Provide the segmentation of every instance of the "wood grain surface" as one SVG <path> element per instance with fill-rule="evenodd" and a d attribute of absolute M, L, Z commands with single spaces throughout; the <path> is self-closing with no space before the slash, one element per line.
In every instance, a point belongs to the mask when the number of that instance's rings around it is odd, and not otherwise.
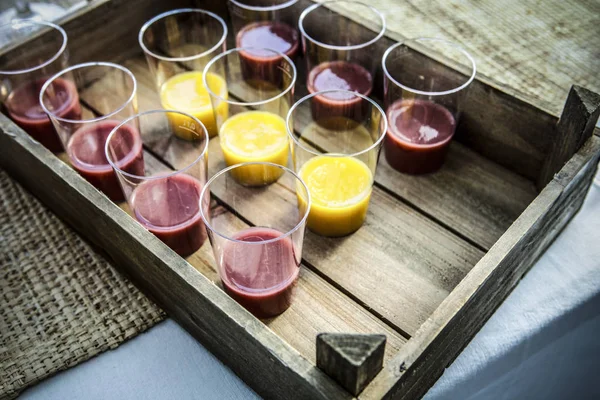
<path fill-rule="evenodd" d="M 560 115 L 565 98 L 572 84 L 576 84 L 600 93 L 600 57 L 598 53 L 600 46 L 600 2 L 593 0 L 524 0 L 454 0 L 444 1 L 410 0 L 403 1 L 387 0 L 373 0 L 368 3 L 382 11 L 387 21 L 387 36 L 397 40 L 415 37 L 442 37 L 460 44 L 477 60 L 479 75 L 487 81 L 509 89 L 509 93 L 519 93 L 523 98 L 531 99 L 532 103 L 556 116 Z M 368 26 L 372 22 L 357 14 L 350 8 L 339 6 L 334 9 Z"/>
<path fill-rule="evenodd" d="M 378 187 L 374 187 L 366 224 L 354 234 L 343 238 L 324 238 L 310 232 L 306 232 L 303 259 L 310 268 L 344 292 L 382 318 L 407 337 L 413 334 L 473 266 L 483 255 L 482 251 Z M 137 58 L 124 63 L 136 75 L 139 89 L 138 93 L 140 109 L 160 108 L 160 103 L 148 70 L 142 59 Z M 218 136 L 209 143 L 209 176 L 225 167 Z M 236 210 L 250 222 L 257 221 L 260 211 L 278 209 L 271 198 L 263 207 L 257 206 L 247 210 Z M 295 189 L 280 182 L 278 186 L 282 205 L 295 199 Z M 214 194 L 227 204 L 227 193 L 216 188 Z M 177 158 L 166 160 L 177 167 Z M 169 154 L 165 149 L 158 149 L 157 154 Z M 103 92 L 99 85 L 94 92 Z M 91 93 L 88 102 L 94 102 Z"/>

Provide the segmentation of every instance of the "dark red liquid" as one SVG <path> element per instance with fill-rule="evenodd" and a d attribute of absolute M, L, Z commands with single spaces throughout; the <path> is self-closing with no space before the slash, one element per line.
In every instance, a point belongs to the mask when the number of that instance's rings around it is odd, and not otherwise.
<path fill-rule="evenodd" d="M 239 31 L 236 37 L 236 47 L 250 47 L 271 49 L 287 55 L 292 61 L 297 54 L 299 46 L 298 33 L 296 29 L 284 23 L 271 21 L 265 21 L 249 24 Z M 244 79 L 252 81 L 265 81 L 280 87 L 284 79 L 284 73 L 281 69 L 282 57 L 273 55 L 273 53 L 259 50 L 240 51 L 240 66 Z"/>
<path fill-rule="evenodd" d="M 222 267 L 225 275 L 222 279 L 225 290 L 231 297 L 256 316 L 260 318 L 272 317 L 280 314 L 291 305 L 293 294 L 299 271 L 299 258 L 295 253 L 291 238 L 287 237 L 269 243 L 261 244 L 229 243 L 223 254 Z M 267 228 L 249 228 L 238 233 L 233 238 L 245 242 L 259 242 L 274 239 L 282 236 L 281 232 Z"/>
<path fill-rule="evenodd" d="M 74 133 L 68 143 L 67 152 L 74 168 L 89 182 L 108 196 L 112 201 L 123 201 L 124 197 L 117 177 L 106 157 L 105 150 L 106 139 L 112 130 L 119 125 L 120 121 L 108 120 L 83 126 Z M 139 132 L 132 126 L 125 125 L 119 129 L 119 143 L 111 148 L 114 155 L 114 159 L 119 160 L 116 165 L 124 171 L 135 175 L 144 176 L 144 164 L 141 138 Z"/>
<path fill-rule="evenodd" d="M 413 174 L 422 174 L 436 171 L 443 165 L 447 152 L 449 144 L 455 132 L 456 123 L 453 114 L 443 106 L 426 100 L 399 100 L 388 108 L 387 115 L 389 126 L 384 145 L 386 158 L 389 164 L 398 171 Z"/>
<path fill-rule="evenodd" d="M 63 147 L 50 120 L 39 103 L 39 97 L 41 88 L 45 82 L 45 78 L 25 83 L 11 92 L 6 101 L 6 108 L 11 119 L 31 136 L 51 151 L 55 153 L 63 151 Z M 58 117 L 75 120 L 81 119 L 81 108 L 76 87 L 72 82 L 58 78 L 53 82 L 52 87 L 55 94 L 50 102 L 54 112 Z"/>
<path fill-rule="evenodd" d="M 333 89 L 339 89 L 357 92 L 368 97 L 372 90 L 372 76 L 367 70 L 358 64 L 342 61 L 335 61 L 321 64 L 311 70 L 307 80 L 307 88 L 310 93 Z M 327 125 L 328 119 L 343 117 L 359 122 L 365 119 L 369 110 L 369 104 L 359 97 L 350 94 L 338 93 L 330 93 L 313 97 L 311 107 L 313 119 L 322 125 Z"/>
<path fill-rule="evenodd" d="M 138 221 L 151 232 L 182 257 L 186 257 L 192 254 L 200 248 L 206 239 L 206 231 L 200 215 L 199 201 L 202 185 L 198 180 L 187 174 L 180 173 L 173 176 L 148 180 L 137 187 L 132 195 L 132 201 L 134 213 Z"/>

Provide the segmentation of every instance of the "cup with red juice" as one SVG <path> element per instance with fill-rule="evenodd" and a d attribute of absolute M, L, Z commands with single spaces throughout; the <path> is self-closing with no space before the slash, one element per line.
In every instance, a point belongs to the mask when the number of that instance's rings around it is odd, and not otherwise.
<path fill-rule="evenodd" d="M 285 74 L 276 73 L 282 62 L 282 58 L 277 53 L 284 54 L 293 60 L 298 56 L 300 47 L 297 23 L 300 12 L 298 0 L 228 0 L 228 6 L 234 30 L 236 48 L 245 48 L 239 54 L 241 72 L 248 83 L 259 87 L 266 82 L 278 87 L 282 84 L 281 80 L 285 78 Z M 263 49 L 272 50 L 268 52 Z"/>
<path fill-rule="evenodd" d="M 306 85 L 310 94 L 330 90 L 340 90 L 356 92 L 367 97 L 373 91 L 375 73 L 377 66 L 376 53 L 380 39 L 385 32 L 386 23 L 382 13 L 375 8 L 361 2 L 340 0 L 329 2 L 325 5 L 317 3 L 304 10 L 299 19 L 299 26 L 307 67 Z M 342 96 L 342 92 L 327 92 L 313 98 L 311 110 L 314 119 L 329 129 L 335 129 L 339 122 L 351 118 L 360 124 L 367 116 L 368 109 L 360 109 L 364 104 L 355 96 Z M 334 11 L 335 7 L 351 8 L 369 21 L 376 28 L 372 30 Z M 340 126 L 340 130 L 346 127 Z"/>
<path fill-rule="evenodd" d="M 4 110 L 11 119 L 34 139 L 51 151 L 57 153 L 63 151 L 63 146 L 49 118 L 42 108 L 39 102 L 40 90 L 48 78 L 68 66 L 67 36 L 65 31 L 59 26 L 52 23 L 27 19 L 15 19 L 10 22 L 0 26 L 0 39 L 9 42 L 29 39 L 27 45 L 20 46 L 0 57 L 0 97 Z M 54 100 L 54 108 L 59 115 L 71 119 L 79 119 L 82 115 L 76 88 L 67 81 L 56 81 L 57 95 Z M 42 36 L 32 39 L 30 37 L 39 31 L 45 31 L 42 43 Z"/>
<path fill-rule="evenodd" d="M 198 250 L 206 240 L 206 230 L 200 214 L 200 194 L 207 181 L 207 162 L 208 134 L 204 125 L 195 117 L 184 112 L 164 110 L 153 110 L 134 115 L 115 127 L 109 134 L 104 148 L 105 156 L 116 175 L 134 217 L 140 224 L 182 257 L 188 257 Z M 168 145 L 168 149 L 162 151 L 167 155 L 165 159 L 174 169 L 164 168 L 157 170 L 157 163 L 152 169 L 147 165 L 142 171 L 131 171 L 123 157 L 123 148 L 129 148 L 131 141 L 130 126 L 140 126 L 139 136 L 142 145 L 150 149 L 155 149 L 158 144 Z M 184 128 L 187 132 L 185 139 L 178 135 Z M 173 120 L 180 122 L 181 126 L 173 126 Z"/>
<path fill-rule="evenodd" d="M 250 162 L 233 166 L 220 171 L 207 183 L 201 195 L 202 217 L 206 225 L 222 284 L 226 293 L 258 318 L 269 318 L 279 315 L 292 305 L 299 275 L 306 219 L 310 208 L 310 195 L 306 186 L 299 176 L 285 167 L 275 164 L 263 162 Z M 295 195 L 287 201 L 283 200 L 277 184 L 268 184 L 273 181 L 267 168 L 276 168 L 281 170 L 280 182 L 285 182 L 301 191 L 308 203 L 300 203 Z M 264 181 L 265 185 L 247 186 L 240 183 L 233 176 L 239 168 L 253 168 L 256 174 L 265 170 Z M 211 192 L 220 199 L 249 219 L 252 225 L 248 225 L 240 219 L 230 217 L 218 206 L 211 202 Z"/>
<path fill-rule="evenodd" d="M 121 201 L 125 199 L 116 176 L 105 155 L 104 146 L 109 133 L 126 118 L 137 113 L 136 88 L 137 84 L 134 75 L 126 68 L 114 63 L 95 62 L 75 65 L 59 72 L 45 82 L 40 92 L 39 103 L 56 130 L 73 168 L 84 178 L 114 201 Z M 141 140 L 137 125 L 131 123 L 122 129 L 127 138 L 119 148 L 119 165 L 125 170 L 135 174 L 143 174 L 144 166 Z M 64 112 L 63 100 L 70 96 L 78 98 L 77 105 L 80 111 L 77 116 Z M 84 99 L 86 103 L 86 113 L 83 117 L 80 102 Z"/>
<path fill-rule="evenodd" d="M 466 51 L 456 44 L 441 39 L 419 38 L 395 44 L 386 51 L 382 60 L 384 75 L 384 96 L 388 121 L 388 132 L 384 144 L 386 160 L 392 167 L 400 172 L 411 174 L 424 174 L 434 172 L 440 169 L 444 163 L 452 139 L 456 130 L 463 102 L 469 86 L 475 76 L 476 68 L 474 60 Z M 452 60 L 455 64 L 454 69 L 436 61 L 440 59 Z"/>

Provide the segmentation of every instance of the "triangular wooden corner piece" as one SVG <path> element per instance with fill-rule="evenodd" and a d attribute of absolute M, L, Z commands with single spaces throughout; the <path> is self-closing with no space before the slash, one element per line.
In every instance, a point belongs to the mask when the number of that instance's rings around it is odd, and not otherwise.
<path fill-rule="evenodd" d="M 317 336 L 317 366 L 355 396 L 359 394 L 364 388 L 377 374 L 382 369 L 386 336 L 378 334 L 353 334 L 331 333 L 322 333 Z"/>

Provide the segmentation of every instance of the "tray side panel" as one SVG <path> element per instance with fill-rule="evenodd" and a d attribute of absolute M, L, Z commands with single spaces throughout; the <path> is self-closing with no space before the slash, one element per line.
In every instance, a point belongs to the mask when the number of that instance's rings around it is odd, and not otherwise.
<path fill-rule="evenodd" d="M 72 65 L 83 62 L 96 61 L 119 61 L 140 50 L 138 39 L 138 33 L 143 24 L 156 15 L 171 9 L 189 7 L 191 3 L 189 0 L 172 0 L 168 2 L 157 0 L 101 0 L 94 1 L 57 22 L 66 30 L 68 38 L 69 63 Z M 19 57 L 36 57 L 35 49 L 43 45 L 47 37 L 43 34 L 35 37 L 28 44 L 34 42 L 36 46 L 28 45 L 26 53 L 22 51 L 20 45 L 0 52 L 0 56 L 9 59 Z"/>
<path fill-rule="evenodd" d="M 600 138 L 592 137 L 586 143 L 486 255 L 473 269 L 399 353 L 374 380 L 363 393 L 362 398 L 373 399 L 381 397 L 415 399 L 422 397 L 472 338 L 499 305 L 580 208 L 595 174 L 600 156 Z"/>
<path fill-rule="evenodd" d="M 290 392 L 301 398 L 346 398 L 350 396 L 263 324 L 217 288 L 211 282 L 123 212 L 61 161 L 39 144 L 30 140 L 29 136 L 0 113 L 0 165 L 47 205 L 53 211 L 86 237 L 104 249 L 147 295 L 151 296 L 168 313 L 261 394 L 269 398 L 285 398 Z M 203 310 L 202 318 L 198 318 L 197 310 Z"/>

